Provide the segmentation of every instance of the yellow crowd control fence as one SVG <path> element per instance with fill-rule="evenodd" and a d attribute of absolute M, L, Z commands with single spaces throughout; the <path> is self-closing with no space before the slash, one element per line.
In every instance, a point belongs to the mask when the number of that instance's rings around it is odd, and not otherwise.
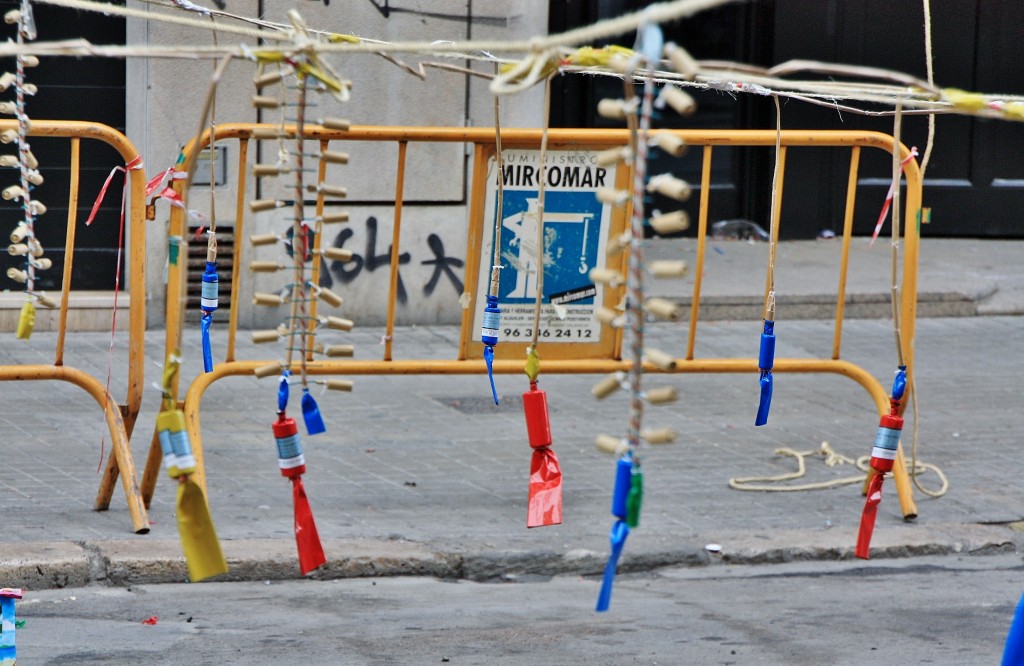
<path fill-rule="evenodd" d="M 345 131 L 305 125 L 304 138 L 319 142 L 321 154 L 350 142 L 397 144 L 393 237 L 383 353 L 378 360 L 316 360 L 308 353 L 304 370 L 311 375 L 481 374 L 485 371 L 473 316 L 481 308 L 480 263 L 490 261 L 485 250 L 488 173 L 496 142 L 493 128 L 394 127 L 354 126 Z M 466 261 L 466 284 L 460 346 L 455 358 L 440 360 L 394 358 L 395 312 L 402 238 L 403 190 L 406 177 L 408 143 L 464 143 L 473 147 L 473 167 Z M 861 367 L 840 357 L 846 287 L 858 178 L 862 150 L 898 151 L 902 160 L 910 151 L 891 137 L 874 131 L 781 131 L 780 184 L 776 205 L 781 207 L 787 149 L 794 147 L 849 148 L 849 177 L 843 227 L 832 358 L 776 358 L 773 371 L 783 373 L 833 373 L 853 379 L 868 392 L 880 415 L 889 413 L 889 396 L 878 380 Z M 694 349 L 698 323 L 711 191 L 712 162 L 717 147 L 775 147 L 777 132 L 764 130 L 662 130 L 703 151 L 697 225 L 697 251 L 689 329 L 670 370 L 645 363 L 645 372 L 700 373 L 758 373 L 758 358 L 695 358 Z M 905 228 L 900 309 L 903 355 L 911 374 L 913 367 L 919 239 L 916 221 L 921 204 L 921 177 L 915 161 L 906 164 Z M 203 394 L 211 384 L 227 376 L 248 375 L 276 361 L 272 359 L 242 359 L 236 357 L 238 307 L 231 308 L 225 357 L 209 372 L 200 374 L 186 390 L 182 405 L 197 462 L 196 479 L 205 488 L 200 412 Z M 608 373 L 628 369 L 629 363 L 621 358 L 622 331 L 604 324 L 595 343 L 549 346 L 544 357 L 544 373 Z M 237 198 L 231 301 L 237 304 L 242 266 L 240 254 L 247 215 L 245 185 L 249 169 L 247 155 L 256 135 L 278 136 L 273 125 L 225 124 L 217 126 L 214 142 L 238 141 Z M 627 130 L 550 129 L 548 151 L 604 150 L 629 143 Z M 167 303 L 167 352 L 179 347 L 183 317 L 184 261 L 170 267 Z M 495 373 L 521 373 L 525 365 L 524 343 L 502 339 L 494 365 Z M 905 461 L 901 450 L 894 471 L 902 513 L 908 519 L 917 515 Z M 509 129 L 501 132 L 502 149 L 536 149 L 541 143 L 541 130 Z M 155 436 L 142 479 L 143 496 L 152 497 L 160 462 L 160 448 Z M 169 234 L 186 242 L 188 237 L 183 211 L 173 209 Z M 609 223 L 609 234 L 621 233 L 628 211 L 620 211 Z M 210 145 L 210 132 L 185 148 L 185 157 Z M 613 184 L 625 189 L 631 175 L 624 166 L 615 173 Z M 604 302 L 617 302 L 619 294 L 607 289 Z M 317 216 L 323 215 L 324 199 L 320 193 L 316 205 Z M 621 267 L 621 256 L 608 260 L 611 267 Z M 316 284 L 320 262 L 314 262 L 312 280 Z M 310 302 L 311 316 L 316 317 L 316 301 Z M 285 134 L 295 134 L 295 127 L 285 127 Z M 299 360 L 293 361 L 292 371 L 299 371 Z"/>
<path fill-rule="evenodd" d="M 105 125 L 89 122 L 32 120 L 29 137 L 67 138 L 70 145 L 68 169 L 70 181 L 62 287 L 59 302 L 55 308 L 58 321 L 53 364 L 24 364 L 0 366 L 0 380 L 57 380 L 71 383 L 81 388 L 94 398 L 104 414 L 112 445 L 95 503 L 95 510 L 107 510 L 119 475 L 127 502 L 133 529 L 137 533 L 148 533 L 149 523 L 128 441 L 139 413 L 143 389 L 145 314 L 145 259 L 146 241 L 144 207 L 145 175 L 137 150 L 123 134 Z M 127 394 L 120 403 L 107 392 L 105 381 L 65 363 L 65 343 L 75 250 L 79 203 L 80 159 L 83 150 L 97 142 L 106 143 L 118 152 L 126 167 L 128 198 L 125 224 L 127 239 L 126 257 L 128 264 L 128 361 Z M 17 120 L 0 120 L 0 132 L 17 131 Z M 61 165 L 47 164 L 47 170 L 56 169 Z"/>

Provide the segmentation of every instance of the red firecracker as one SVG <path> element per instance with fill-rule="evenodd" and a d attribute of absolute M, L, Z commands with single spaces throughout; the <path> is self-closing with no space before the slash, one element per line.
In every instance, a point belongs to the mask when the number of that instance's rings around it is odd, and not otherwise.
<path fill-rule="evenodd" d="M 527 528 L 560 524 L 562 520 L 562 475 L 556 454 L 550 447 L 552 440 L 549 415 L 545 392 L 538 389 L 535 381 L 531 381 L 529 391 L 523 394 L 523 403 L 530 446 L 533 448 L 529 486 Z"/>
<path fill-rule="evenodd" d="M 325 563 L 326 559 L 301 477 L 306 470 L 304 458 L 295 420 L 285 416 L 284 412 L 280 412 L 278 420 L 272 425 L 278 449 L 279 466 L 282 475 L 290 479 L 293 486 L 294 524 L 301 574 L 305 575 Z"/>
<path fill-rule="evenodd" d="M 892 399 L 890 413 L 881 417 L 875 443 L 871 453 L 870 466 L 874 473 L 869 481 L 865 506 L 862 515 L 855 552 L 856 557 L 864 559 L 869 559 L 870 544 L 876 519 L 878 505 L 881 501 L 884 475 L 893 469 L 904 421 L 898 414 L 900 400 Z"/>

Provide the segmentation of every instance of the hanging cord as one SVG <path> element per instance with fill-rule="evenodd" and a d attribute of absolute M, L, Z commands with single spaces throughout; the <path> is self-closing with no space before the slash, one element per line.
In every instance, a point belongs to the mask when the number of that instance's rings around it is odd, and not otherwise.
<path fill-rule="evenodd" d="M 492 244 L 493 248 L 493 253 L 489 291 L 489 297 L 498 298 L 500 289 L 500 271 L 502 267 L 500 254 L 501 242 L 501 232 L 504 192 L 504 168 L 501 135 L 500 112 L 500 96 L 494 95 L 494 123 L 495 129 L 496 163 L 498 172 L 497 197 L 497 206 L 494 223 Z M 498 64 L 495 62 L 495 71 L 498 72 Z"/>
<path fill-rule="evenodd" d="M 545 83 L 543 107 L 543 120 L 540 151 L 540 168 L 537 207 L 537 262 L 536 266 L 537 276 L 536 288 L 537 292 L 535 303 L 531 348 L 536 353 L 538 341 L 543 297 L 545 249 L 544 224 L 545 196 L 547 173 L 547 167 L 546 162 L 547 154 L 551 76 L 547 76 Z"/>
<path fill-rule="evenodd" d="M 894 119 L 893 183 L 891 277 L 891 306 L 894 330 L 894 336 L 899 367 L 905 365 L 902 340 L 899 306 L 898 265 L 899 261 L 900 189 L 900 180 L 902 168 L 900 156 L 902 113 L 902 100 L 897 99 Z M 911 370 L 910 377 L 911 405 L 914 424 L 912 431 L 911 460 L 909 474 L 915 487 L 927 496 L 935 498 L 941 497 L 948 491 L 949 485 L 948 479 L 941 469 L 933 464 L 919 462 L 917 458 L 918 438 L 918 417 L 916 389 L 914 377 L 915 373 Z M 938 490 L 931 490 L 923 487 L 917 477 L 930 469 L 940 478 L 940 486 Z"/>
<path fill-rule="evenodd" d="M 776 128 L 775 159 L 771 199 L 769 254 L 766 282 L 766 296 L 763 311 L 763 318 L 769 321 L 775 321 L 776 311 L 775 280 L 775 272 L 778 236 L 778 206 L 777 202 L 781 156 L 781 110 L 778 96 L 773 96 L 776 112 Z"/>
<path fill-rule="evenodd" d="M 900 231 L 900 206 L 901 192 L 900 181 L 902 170 L 900 150 L 901 142 L 902 100 L 897 98 L 894 123 L 893 176 L 893 199 L 891 229 L 892 240 L 891 259 L 891 307 L 897 356 L 899 366 L 905 366 L 900 325 L 898 270 Z"/>
<path fill-rule="evenodd" d="M 654 85 L 651 75 L 644 78 L 644 84 L 639 123 L 634 113 L 627 113 L 631 146 L 634 159 L 630 253 L 628 259 L 627 294 L 627 310 L 631 336 L 629 352 L 631 360 L 628 379 L 630 394 L 630 415 L 627 432 L 627 441 L 635 469 L 640 467 L 639 447 L 643 410 L 643 398 L 641 381 L 643 372 L 644 320 L 643 247 L 645 212 L 644 200 L 646 189 L 648 146 L 648 136 L 653 108 Z M 630 76 L 625 76 L 624 81 L 627 104 L 635 103 L 636 94 Z"/>
<path fill-rule="evenodd" d="M 914 485 L 918 490 L 927 496 L 935 498 L 945 494 L 949 486 L 948 480 L 940 468 L 932 464 L 919 463 L 917 457 L 919 438 L 919 423 L 918 392 L 916 384 L 916 372 L 910 375 L 910 388 L 911 408 L 913 420 L 911 454 L 911 478 Z M 932 42 L 932 28 L 930 0 L 923 0 L 927 80 L 930 86 L 934 86 L 934 58 Z M 928 114 L 928 131 L 925 150 L 920 167 L 921 180 L 924 184 L 926 171 L 929 164 L 934 144 L 936 124 L 935 114 Z M 933 470 L 939 477 L 941 482 L 938 490 L 931 490 L 924 487 L 918 479 L 919 470 L 927 468 Z"/>
<path fill-rule="evenodd" d="M 303 390 L 308 388 L 306 357 L 307 341 L 307 333 L 305 319 L 305 256 L 306 234 L 303 224 L 304 211 L 303 206 L 303 136 L 305 120 L 307 77 L 299 75 L 296 128 L 297 142 L 295 161 L 295 195 L 292 246 L 293 265 L 294 267 L 288 341 L 285 368 L 290 369 L 295 349 L 296 330 L 300 325 L 301 316 L 301 330 L 299 334 L 302 349 L 301 360 L 300 379 Z"/>

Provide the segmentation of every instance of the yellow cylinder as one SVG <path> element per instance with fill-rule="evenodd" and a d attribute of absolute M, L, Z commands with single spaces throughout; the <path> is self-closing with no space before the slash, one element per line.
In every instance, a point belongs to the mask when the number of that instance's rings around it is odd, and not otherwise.
<path fill-rule="evenodd" d="M 252 97 L 252 103 L 255 108 L 262 109 L 272 109 L 280 107 L 280 101 L 277 97 L 269 96 L 257 95 Z"/>
<path fill-rule="evenodd" d="M 338 213 L 325 214 L 318 219 L 323 223 L 327 224 L 332 223 L 344 223 L 349 221 L 350 216 L 348 212 L 342 212 Z"/>
<path fill-rule="evenodd" d="M 629 194 L 627 191 L 614 189 L 615 188 L 602 187 L 597 190 L 596 194 L 596 198 L 602 203 L 614 206 L 622 206 L 629 198 Z"/>
<path fill-rule="evenodd" d="M 326 117 L 321 119 L 320 124 L 325 128 L 344 131 L 349 131 L 351 122 L 347 119 L 332 117 Z"/>
<path fill-rule="evenodd" d="M 666 371 L 670 371 L 676 369 L 676 360 L 672 355 L 653 348 L 645 348 L 643 353 L 648 361 L 660 369 Z"/>
<path fill-rule="evenodd" d="M 274 272 L 286 267 L 279 264 L 275 261 L 264 261 L 256 260 L 251 262 L 250 263 L 250 270 L 254 272 Z"/>
<path fill-rule="evenodd" d="M 284 300 L 281 295 L 268 293 L 256 292 L 253 297 L 253 304 L 255 305 L 278 306 L 283 304 Z"/>
<path fill-rule="evenodd" d="M 687 269 L 687 265 L 685 261 L 662 260 L 648 262 L 648 271 L 653 277 L 660 278 L 676 278 L 685 276 Z"/>
<path fill-rule="evenodd" d="M 696 111 L 696 103 L 690 95 L 677 87 L 670 85 L 665 85 L 659 97 L 662 99 L 674 110 L 679 114 L 683 116 L 690 116 Z"/>
<path fill-rule="evenodd" d="M 647 402 L 653 405 L 659 405 L 673 402 L 677 400 L 677 390 L 673 387 L 660 387 L 658 388 L 650 389 L 646 391 L 645 396 Z"/>
<path fill-rule="evenodd" d="M 273 199 L 260 199 L 258 200 L 253 200 L 249 202 L 249 207 L 252 212 L 260 212 L 282 207 L 284 202 Z"/>
<path fill-rule="evenodd" d="M 688 80 L 694 80 L 699 71 L 699 67 L 697 61 L 683 48 L 672 42 L 667 42 L 664 47 L 664 54 L 669 61 L 672 68 L 674 70 Z"/>
<path fill-rule="evenodd" d="M 650 223 L 657 233 L 664 235 L 668 235 L 686 230 L 690 225 L 689 217 L 685 211 L 680 210 L 665 214 L 655 216 L 650 219 Z"/>
<path fill-rule="evenodd" d="M 667 133 L 661 132 L 653 135 L 649 140 L 650 145 L 658 148 L 675 157 L 680 157 L 685 153 L 686 145 L 684 141 L 677 136 Z"/>
<path fill-rule="evenodd" d="M 621 99 L 604 98 L 599 101 L 597 110 L 599 115 L 605 118 L 618 120 L 625 119 L 626 115 L 626 102 Z"/>
<path fill-rule="evenodd" d="M 667 444 L 672 443 L 676 440 L 678 433 L 675 429 L 669 428 L 661 428 L 659 429 L 646 429 L 641 432 L 641 437 L 650 444 Z"/>
<path fill-rule="evenodd" d="M 327 288 L 321 287 L 318 291 L 317 296 L 333 307 L 341 307 L 343 300 L 343 298 Z"/>
<path fill-rule="evenodd" d="M 335 357 L 350 357 L 354 356 L 354 346 L 349 344 L 342 344 L 338 345 L 327 345 L 324 349 L 325 356 L 334 358 Z"/>
<path fill-rule="evenodd" d="M 323 256 L 329 260 L 346 262 L 351 260 L 353 255 L 352 251 L 347 249 L 330 247 L 331 248 L 324 248 L 320 251 Z"/>
<path fill-rule="evenodd" d="M 259 331 L 253 331 L 251 335 L 253 343 L 264 343 L 275 342 L 279 340 L 280 336 L 277 330 L 261 330 Z"/>
<path fill-rule="evenodd" d="M 348 153 L 337 151 L 332 151 L 324 150 L 321 155 L 322 160 L 329 163 L 340 164 L 347 164 L 349 160 L 349 156 Z"/>
<path fill-rule="evenodd" d="M 623 439 L 600 433 L 595 440 L 595 445 L 597 449 L 603 452 L 615 455 L 620 456 L 628 450 L 628 444 Z"/>
<path fill-rule="evenodd" d="M 278 362 L 273 363 L 258 367 L 254 369 L 254 375 L 259 378 L 263 378 L 281 373 L 282 368 L 282 364 Z"/>
<path fill-rule="evenodd" d="M 608 375 L 597 384 L 592 387 L 591 391 L 593 396 L 598 399 L 602 399 L 613 393 L 621 388 L 621 384 L 623 377 L 620 373 L 616 372 Z"/>
<path fill-rule="evenodd" d="M 280 239 L 277 234 L 269 233 L 271 234 L 264 234 L 254 235 L 250 237 L 251 246 L 260 246 L 276 244 Z"/>
<path fill-rule="evenodd" d="M 351 320 L 339 317 L 329 316 L 326 319 L 325 323 L 328 328 L 336 330 L 349 331 L 354 327 L 354 322 Z"/>
<path fill-rule="evenodd" d="M 351 380 L 329 379 L 325 383 L 328 390 L 352 392 L 355 383 Z"/>
<path fill-rule="evenodd" d="M 662 298 L 654 297 L 646 300 L 643 306 L 645 311 L 661 319 L 673 321 L 678 320 L 682 313 L 682 307 L 676 303 Z"/>

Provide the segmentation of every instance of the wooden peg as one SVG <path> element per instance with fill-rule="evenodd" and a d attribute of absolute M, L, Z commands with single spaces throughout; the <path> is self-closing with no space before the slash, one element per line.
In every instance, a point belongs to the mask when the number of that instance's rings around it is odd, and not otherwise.
<path fill-rule="evenodd" d="M 660 319 L 672 321 L 678 320 L 682 313 L 682 307 L 676 303 L 662 298 L 654 297 L 648 299 L 644 302 L 643 309 L 647 312 Z"/>
<path fill-rule="evenodd" d="M 660 387 L 647 390 L 645 396 L 648 403 L 655 405 L 666 404 L 676 401 L 678 397 L 675 387 Z"/>
<path fill-rule="evenodd" d="M 619 438 L 603 434 L 599 434 L 595 440 L 595 445 L 597 449 L 603 452 L 617 456 L 620 456 L 627 451 L 629 447 L 627 442 Z"/>
<path fill-rule="evenodd" d="M 680 232 L 689 228 L 690 224 L 689 218 L 685 211 L 680 210 L 650 218 L 650 224 L 658 234 L 667 235 Z"/>

